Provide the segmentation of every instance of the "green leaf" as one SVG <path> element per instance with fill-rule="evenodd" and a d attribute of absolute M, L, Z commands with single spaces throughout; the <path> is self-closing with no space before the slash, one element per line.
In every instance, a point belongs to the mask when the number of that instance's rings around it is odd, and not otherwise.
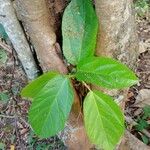
<path fill-rule="evenodd" d="M 144 120 L 140 118 L 138 121 L 138 124 L 134 127 L 139 131 L 143 131 L 141 130 L 145 129 L 149 127 L 149 124 Z"/>
<path fill-rule="evenodd" d="M 111 59 L 112 58 L 98 57 L 91 57 L 93 58 L 88 58 L 80 62 L 77 67 L 77 71 L 75 75 L 76 76 L 78 80 L 82 81 L 83 80 L 89 83 L 96 84 L 96 85 L 111 89 L 120 89 L 126 87 L 128 87 L 137 83 L 138 81 L 138 80 L 134 73 L 128 68 L 124 65 L 115 60 Z"/>
<path fill-rule="evenodd" d="M 5 150 L 5 144 L 0 142 L 0 150 Z"/>
<path fill-rule="evenodd" d="M 142 119 L 146 119 L 150 117 L 150 105 L 147 105 L 143 108 L 144 114 L 143 116 Z"/>
<path fill-rule="evenodd" d="M 124 132 L 124 118 L 121 110 L 118 105 L 114 102 L 112 98 L 98 91 L 90 91 L 85 99 L 83 109 L 84 107 L 84 118 L 85 126 L 87 133 L 87 134 L 90 139 L 92 143 L 105 150 L 113 150 L 115 146 L 119 141 Z"/>
<path fill-rule="evenodd" d="M 91 0 L 72 0 L 71 2 L 66 9 L 64 13 L 62 24 L 63 44 L 63 49 L 64 55 L 68 61 L 70 63 L 74 65 L 78 64 L 79 61 L 89 56 L 90 56 L 94 55 L 94 51 L 96 43 L 96 40 L 98 28 L 98 20 L 95 12 L 92 5 Z"/>
<path fill-rule="evenodd" d="M 150 9 L 150 5 L 149 0 L 136 0 L 134 6 L 135 4 L 135 10 L 138 16 L 139 15 L 141 17 L 147 16 L 146 15 L 146 11 L 147 13 Z"/>
<path fill-rule="evenodd" d="M 4 28 L 2 24 L 0 24 L 0 37 L 6 40 L 8 37 L 7 33 L 6 33 Z"/>
<path fill-rule="evenodd" d="M 149 138 L 147 136 L 143 135 L 141 135 L 142 141 L 146 144 L 150 143 L 149 142 Z"/>
<path fill-rule="evenodd" d="M 22 96 L 27 97 L 29 97 L 33 99 L 33 101 L 29 111 L 29 121 L 36 134 L 43 138 L 47 138 L 48 137 L 53 136 L 63 129 L 65 125 L 65 123 L 68 118 L 69 112 L 70 112 L 73 101 L 73 91 L 72 86 L 69 79 L 66 76 L 60 75 L 56 73 L 49 72 L 36 79 L 36 80 L 27 85 L 22 92 Z"/>
<path fill-rule="evenodd" d="M 8 59 L 7 54 L 5 50 L 0 48 L 0 66 L 6 63 L 7 59 Z"/>
<path fill-rule="evenodd" d="M 1 92 L 0 95 L 0 103 L 2 100 L 2 103 L 4 103 L 8 102 L 9 98 L 9 96 L 7 92 Z"/>

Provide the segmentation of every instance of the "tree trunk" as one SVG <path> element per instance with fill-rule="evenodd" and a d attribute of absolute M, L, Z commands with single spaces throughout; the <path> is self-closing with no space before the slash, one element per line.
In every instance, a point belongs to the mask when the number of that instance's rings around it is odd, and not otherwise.
<path fill-rule="evenodd" d="M 133 9 L 132 6 L 132 0 L 112 0 L 114 1 L 108 0 L 105 1 L 101 0 L 95 0 L 95 2 L 96 10 L 99 21 L 99 31 L 97 40 L 96 55 L 99 56 L 104 56 L 111 57 L 117 59 L 123 63 L 128 65 L 131 69 L 135 69 L 136 67 L 136 61 L 139 53 L 138 50 L 138 37 L 136 33 L 136 27 Z M 126 92 L 124 91 L 112 90 L 108 90 L 100 89 L 107 93 L 117 98 L 120 103 L 122 100 L 122 105 L 125 105 L 124 104 L 123 100 L 126 99 Z"/>
<path fill-rule="evenodd" d="M 56 36 L 54 32 L 53 24 L 53 20 L 51 15 L 46 4 L 45 0 L 16 0 L 16 3 L 18 11 L 19 16 L 23 22 L 28 33 L 35 48 L 40 65 L 43 70 L 43 71 L 52 70 L 58 71 L 62 73 L 67 73 L 67 70 L 63 62 L 60 57 L 59 58 L 60 52 L 58 48 L 57 50 L 56 40 Z"/>
<path fill-rule="evenodd" d="M 26 74 L 27 74 L 28 79 L 33 79 L 37 77 L 38 75 L 38 71 L 37 66 L 34 59 L 27 41 L 24 35 L 24 33 L 21 27 L 17 18 L 14 10 L 12 6 L 12 2 L 9 0 L 0 0 L 0 23 L 4 26 L 5 30 L 7 33 L 13 45 L 14 49 L 15 49 L 21 63 L 22 64 Z"/>
<path fill-rule="evenodd" d="M 135 68 L 135 64 L 138 54 L 138 39 L 136 33 L 136 28 L 134 16 L 132 6 L 132 0 L 95 0 L 96 11 L 98 16 L 99 22 L 99 32 L 98 36 L 96 54 L 98 55 L 102 55 L 115 58 L 121 61 L 126 64 L 131 68 Z"/>
<path fill-rule="evenodd" d="M 25 26 L 26 30 L 30 37 L 33 44 L 41 67 L 44 72 L 46 71 L 50 71 L 55 70 L 61 73 L 66 74 L 68 73 L 67 67 L 65 65 L 62 58 L 60 56 L 61 50 L 57 49 L 56 36 L 55 32 L 54 32 L 56 28 L 54 27 L 55 23 L 54 19 L 47 6 L 46 0 L 16 0 L 16 7 L 18 15 L 21 20 Z M 81 111 L 80 102 L 79 98 L 75 90 L 74 89 L 75 98 L 71 113 L 66 127 L 62 134 L 58 136 L 61 137 L 64 142 L 69 149 L 73 150 L 88 149 L 90 145 L 85 132 L 83 124 L 82 115 L 80 115 Z"/>
<path fill-rule="evenodd" d="M 136 27 L 133 9 L 132 6 L 132 0 L 95 0 L 96 11 L 98 16 L 99 22 L 99 31 L 97 40 L 96 55 L 99 56 L 104 56 L 111 57 L 117 59 L 123 63 L 128 65 L 132 70 L 136 69 L 136 61 L 139 54 L 138 43 L 138 37 L 136 33 Z M 103 89 L 101 88 L 100 90 L 104 91 L 105 93 L 109 94 L 115 98 L 118 101 L 123 111 L 125 107 L 125 101 L 126 103 L 128 89 L 124 90 L 109 90 Z M 92 88 L 100 89 L 94 86 L 95 87 Z"/>

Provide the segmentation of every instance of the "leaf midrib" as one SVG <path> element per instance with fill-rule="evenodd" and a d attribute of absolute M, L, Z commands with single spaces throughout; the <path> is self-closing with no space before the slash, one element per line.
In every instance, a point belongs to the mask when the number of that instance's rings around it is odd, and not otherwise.
<path fill-rule="evenodd" d="M 100 109 L 98 108 L 95 95 L 92 91 L 92 95 L 94 99 L 94 103 L 97 109 L 96 109 L 99 117 L 101 121 L 101 123 L 103 130 L 101 131 L 106 131 L 104 130 L 104 126 L 100 115 L 98 110 Z M 105 138 L 107 139 L 107 143 L 109 146 L 108 139 L 108 138 L 105 132 L 103 132 L 105 136 Z"/>
<path fill-rule="evenodd" d="M 58 104 L 57 98 L 63 86 L 66 81 L 66 79 L 64 79 L 64 81 L 61 86 L 58 92 L 55 97 L 55 101 L 54 99 L 50 106 L 50 109 L 51 110 L 52 107 L 55 103 L 58 105 L 56 106 L 60 106 Z M 50 112 L 49 110 L 49 112 L 43 124 L 44 124 L 45 127 L 45 123 L 49 117 L 50 116 L 51 117 L 50 113 L 51 115 L 51 111 Z M 59 111 L 60 109 L 58 107 L 57 107 L 58 109 Z M 63 119 L 62 121 L 64 121 Z M 53 119 L 51 119 L 51 120 L 52 120 Z M 43 128 L 42 129 L 43 131 Z M 56 128 L 55 127 L 55 129 L 56 129 Z"/>
<path fill-rule="evenodd" d="M 80 74 L 86 74 L 87 73 L 88 74 L 95 75 L 99 76 L 103 78 L 108 78 L 104 76 L 106 75 L 104 75 L 96 73 L 89 72 L 87 71 L 83 71 L 79 70 L 78 72 L 77 70 L 77 75 L 79 73 Z M 112 84 L 108 82 L 105 81 L 107 80 L 102 80 L 105 82 L 106 82 L 109 86 L 114 87 L 113 84 Z M 85 76 L 86 76 L 87 75 L 85 75 Z M 108 77 L 109 77 L 109 76 L 108 75 Z"/>

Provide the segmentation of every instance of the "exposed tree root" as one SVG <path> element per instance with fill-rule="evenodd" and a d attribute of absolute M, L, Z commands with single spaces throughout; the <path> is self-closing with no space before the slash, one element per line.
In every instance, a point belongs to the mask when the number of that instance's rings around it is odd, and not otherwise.
<path fill-rule="evenodd" d="M 54 32 L 54 28 L 52 26 L 51 22 L 53 22 L 52 19 L 51 15 L 46 4 L 45 0 L 21 0 L 17 0 L 16 3 L 20 19 L 22 20 L 25 26 L 33 44 L 41 67 L 43 71 L 53 70 L 57 71 L 56 70 L 62 73 L 67 73 L 67 70 L 63 62 L 59 56 L 59 51 L 57 51 L 56 44 L 56 36 Z"/>
<path fill-rule="evenodd" d="M 62 51 L 58 51 L 57 47 L 56 38 L 54 23 L 54 19 L 55 19 L 49 11 L 45 0 L 17 0 L 16 3 L 18 15 L 21 20 L 25 26 L 26 30 L 30 37 L 35 49 L 41 67 L 44 72 L 54 70 L 64 74 L 68 73 L 68 70 L 60 56 Z M 71 113 L 66 127 L 65 129 L 60 136 L 63 140 L 66 145 L 69 149 L 76 150 L 85 149 L 83 150 L 89 149 L 89 145 L 90 145 L 86 136 L 86 135 L 83 124 L 82 116 L 78 115 L 81 113 L 80 101 L 78 96 L 77 95 L 76 90 L 75 93 L 75 98 Z M 59 10 L 60 12 L 60 8 L 56 8 Z"/>
<path fill-rule="evenodd" d="M 25 37 L 22 29 L 19 23 L 14 10 L 12 6 L 12 4 L 10 0 L 0 0 L 0 22 L 4 27 L 13 45 L 13 46 L 17 53 L 19 59 L 22 64 L 23 67 L 29 79 L 33 79 L 38 76 L 38 70 L 35 62 L 31 52 L 29 46 Z"/>

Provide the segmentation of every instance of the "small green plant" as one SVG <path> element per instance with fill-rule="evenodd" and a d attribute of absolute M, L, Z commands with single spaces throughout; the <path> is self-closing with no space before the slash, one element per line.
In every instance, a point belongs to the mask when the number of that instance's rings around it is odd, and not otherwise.
<path fill-rule="evenodd" d="M 150 4 L 149 0 L 136 0 L 135 3 L 135 9 L 137 13 L 138 16 L 143 17 L 147 11 L 148 12 L 150 9 Z"/>
<path fill-rule="evenodd" d="M 6 51 L 5 50 L 0 48 L 0 66 L 4 65 L 7 61 L 8 57 Z"/>
<path fill-rule="evenodd" d="M 5 150 L 5 144 L 0 142 L 0 150 Z"/>
<path fill-rule="evenodd" d="M 63 43 L 63 51 L 64 55 L 69 63 L 75 66 L 72 70 L 68 75 L 62 75 L 56 72 L 49 72 L 44 74 L 35 80 L 30 83 L 23 89 L 21 93 L 22 97 L 26 97 L 32 99 L 32 104 L 29 111 L 29 121 L 33 129 L 38 136 L 45 138 L 56 135 L 59 132 L 64 129 L 65 125 L 70 113 L 74 98 L 74 92 L 71 82 L 72 79 L 76 79 L 84 84 L 88 83 L 100 86 L 105 88 L 112 89 L 121 89 L 136 84 L 138 80 L 134 73 L 128 68 L 124 65 L 117 61 L 110 58 L 102 57 L 98 57 L 94 56 L 94 51 L 95 47 L 98 28 L 98 20 L 90 0 L 72 0 L 66 9 L 64 13 L 62 25 Z M 88 136 L 92 143 L 103 149 L 108 150 L 112 150 L 120 139 L 124 132 L 124 119 L 123 114 L 120 108 L 114 100 L 109 96 L 99 91 L 88 88 L 89 92 L 85 98 L 83 106 L 84 122 L 86 131 Z"/>
<path fill-rule="evenodd" d="M 137 126 L 136 124 L 135 128 L 137 131 L 141 131 L 145 129 L 148 129 L 150 126 L 147 121 L 150 117 L 150 106 L 146 105 L 143 109 L 143 113 L 142 116 L 138 117 L 137 122 Z M 149 142 L 149 138 L 145 135 L 141 134 L 142 141 L 146 144 L 150 143 Z"/>
<path fill-rule="evenodd" d="M 9 100 L 9 96 L 7 91 L 3 91 L 5 92 L 0 92 L 0 103 L 2 103 L 3 104 L 8 102 Z"/>
<path fill-rule="evenodd" d="M 136 125 L 136 129 L 140 131 L 143 131 L 141 130 L 145 129 L 149 127 L 149 125 L 146 120 L 149 118 L 150 118 L 150 106 L 148 105 L 146 105 L 143 109 L 143 113 L 141 117 L 138 117 L 137 123 L 139 124 Z"/>

